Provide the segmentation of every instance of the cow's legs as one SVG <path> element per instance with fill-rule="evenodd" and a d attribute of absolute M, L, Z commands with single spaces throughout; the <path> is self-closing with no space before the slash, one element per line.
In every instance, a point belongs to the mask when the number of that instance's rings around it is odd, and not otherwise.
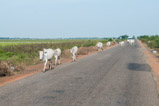
<path fill-rule="evenodd" d="M 55 56 L 55 66 L 57 64 L 58 56 Z"/>
<path fill-rule="evenodd" d="M 49 68 L 51 71 L 52 67 L 52 60 L 50 60 L 49 63 Z"/>
<path fill-rule="evenodd" d="M 76 58 L 74 52 L 73 54 L 73 63 L 76 59 L 74 58 Z"/>
<path fill-rule="evenodd" d="M 61 64 L 61 56 L 59 56 L 58 61 L 59 64 Z"/>
<path fill-rule="evenodd" d="M 43 72 L 45 72 L 46 67 L 47 63 L 48 60 L 46 60 L 44 64 Z"/>
<path fill-rule="evenodd" d="M 77 54 L 75 54 L 75 62 L 77 59 Z"/>

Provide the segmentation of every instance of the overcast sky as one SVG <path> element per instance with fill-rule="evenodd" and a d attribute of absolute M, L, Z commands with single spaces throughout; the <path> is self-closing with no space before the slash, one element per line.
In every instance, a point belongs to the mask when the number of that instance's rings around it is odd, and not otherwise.
<path fill-rule="evenodd" d="M 159 0 L 0 0 L 0 37 L 21 37 L 38 38 L 42 38 L 75 37 L 104 37 L 117 36 L 125 34 L 132 35 L 138 35 L 149 34 L 147 35 L 159 34 Z"/>

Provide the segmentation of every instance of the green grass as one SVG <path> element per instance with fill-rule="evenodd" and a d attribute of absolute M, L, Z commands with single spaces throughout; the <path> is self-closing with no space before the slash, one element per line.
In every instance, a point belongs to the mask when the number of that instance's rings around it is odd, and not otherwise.
<path fill-rule="evenodd" d="M 52 40 L 47 39 L 43 40 L 39 39 L 40 40 L 0 40 L 0 46 L 4 46 L 13 45 L 18 45 L 31 44 L 44 43 L 57 43 L 70 42 L 83 41 L 87 41 L 85 40 L 56 40 L 52 39 Z"/>

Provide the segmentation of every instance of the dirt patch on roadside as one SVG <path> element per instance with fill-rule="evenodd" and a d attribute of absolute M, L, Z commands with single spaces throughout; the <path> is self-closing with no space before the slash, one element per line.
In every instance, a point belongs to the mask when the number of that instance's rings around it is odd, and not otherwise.
<path fill-rule="evenodd" d="M 157 85 L 157 88 L 159 94 L 159 58 L 155 55 L 149 50 L 148 49 L 145 43 L 144 45 L 140 40 L 139 43 L 143 51 L 146 56 L 147 61 L 152 69 L 152 71 L 153 77 Z"/>
<path fill-rule="evenodd" d="M 39 64 L 26 67 L 25 67 L 24 71 L 22 71 L 15 75 L 10 76 L 0 77 L 0 86 L 2 86 L 9 83 L 13 82 L 17 80 L 24 79 L 22 78 L 28 77 L 32 75 L 36 74 L 40 72 L 42 72 L 43 66 L 43 62 L 40 62 Z M 96 47 L 92 47 L 94 46 L 90 47 L 83 47 L 79 48 L 78 55 L 77 59 L 83 58 L 89 55 L 90 55 L 94 54 L 98 52 Z M 61 64 L 67 63 L 68 62 L 72 62 L 72 59 L 70 54 L 70 50 L 65 50 L 62 55 Z M 117 46 L 117 44 L 115 44 L 108 48 L 109 47 L 104 47 L 104 50 L 111 48 L 115 46 Z M 50 68 L 49 67 L 48 63 L 46 69 Z M 55 67 L 54 64 L 53 67 Z"/>

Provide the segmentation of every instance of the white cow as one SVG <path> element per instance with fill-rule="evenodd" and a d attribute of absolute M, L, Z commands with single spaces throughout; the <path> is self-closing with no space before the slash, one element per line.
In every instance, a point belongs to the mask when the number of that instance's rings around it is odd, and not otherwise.
<path fill-rule="evenodd" d="M 122 46 L 124 46 L 124 41 L 121 41 L 120 44 Z"/>
<path fill-rule="evenodd" d="M 130 39 L 132 40 L 129 40 L 130 45 L 134 45 L 135 42 L 134 39 Z"/>
<path fill-rule="evenodd" d="M 110 40 L 108 43 L 107 41 L 107 45 L 109 48 L 111 44 Z"/>
<path fill-rule="evenodd" d="M 49 69 L 53 68 L 52 67 L 52 58 L 54 54 L 54 51 L 53 50 L 49 48 L 50 49 L 43 49 L 43 51 L 39 51 L 39 56 L 40 60 L 43 60 L 44 61 L 44 65 L 43 72 L 45 72 L 46 67 L 48 60 L 49 62 Z"/>
<path fill-rule="evenodd" d="M 79 47 L 75 46 L 71 49 L 70 48 L 70 53 L 71 51 L 73 61 L 76 61 L 77 57 L 77 54 L 78 48 Z"/>
<path fill-rule="evenodd" d="M 158 52 L 155 50 L 152 51 L 153 54 L 157 54 Z"/>
<path fill-rule="evenodd" d="M 96 46 L 98 49 L 98 51 L 102 51 L 103 49 L 103 43 L 99 42 L 96 44 Z"/>
<path fill-rule="evenodd" d="M 58 49 L 54 50 L 54 54 L 55 62 L 55 66 L 57 63 L 57 61 L 60 65 L 61 55 L 61 49 L 57 48 Z"/>

